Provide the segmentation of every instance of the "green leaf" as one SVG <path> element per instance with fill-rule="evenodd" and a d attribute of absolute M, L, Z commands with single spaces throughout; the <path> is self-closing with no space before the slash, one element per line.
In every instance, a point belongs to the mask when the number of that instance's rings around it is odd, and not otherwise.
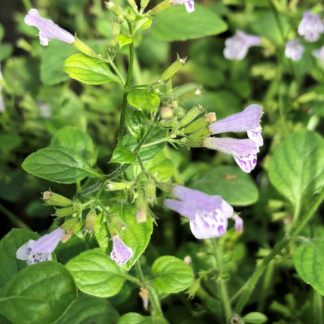
<path fill-rule="evenodd" d="M 275 150 L 273 156 L 270 161 L 268 172 L 270 180 L 274 187 L 292 203 L 296 210 L 299 210 L 305 198 L 310 196 L 324 186 L 324 141 L 322 137 L 316 133 L 304 130 L 290 134 Z"/>
<path fill-rule="evenodd" d="M 323 270 L 324 266 L 324 239 L 315 239 L 313 243 L 304 243 L 298 247 L 294 254 L 293 258 L 295 267 L 300 277 L 314 289 L 324 297 L 324 274 Z"/>
<path fill-rule="evenodd" d="M 108 297 L 116 295 L 121 290 L 125 280 L 124 273 L 122 269 L 113 261 L 109 257 L 102 249 L 98 248 L 96 249 L 88 250 L 75 257 L 68 262 L 66 266 L 73 276 L 77 286 L 80 290 L 87 294 L 99 297 Z"/>
<path fill-rule="evenodd" d="M 121 145 L 119 145 L 114 149 L 112 157 L 110 162 L 115 163 L 132 163 L 136 161 L 136 155 L 129 149 Z"/>
<path fill-rule="evenodd" d="M 120 47 L 121 48 L 132 43 L 133 41 L 132 37 L 128 36 L 129 35 L 120 34 L 116 36 L 118 43 Z"/>
<path fill-rule="evenodd" d="M 7 283 L 2 292 L 0 300 L 0 313 L 13 323 L 16 324 L 33 323 L 37 324 L 50 323 L 58 319 L 76 297 L 77 291 L 72 277 L 68 271 L 62 265 L 55 262 L 43 262 L 27 267 L 18 273 Z"/>
<path fill-rule="evenodd" d="M 91 138 L 87 133 L 76 127 L 66 126 L 57 131 L 51 141 L 50 147 L 63 147 L 68 149 L 76 153 L 81 157 L 86 160 L 90 162 L 92 160 L 94 153 L 94 146 L 93 142 Z"/>
<path fill-rule="evenodd" d="M 2 287 L 7 283 L 9 279 L 13 276 L 19 271 L 27 266 L 26 262 L 16 259 L 16 253 L 17 249 L 31 239 L 36 240 L 39 236 L 35 233 L 28 230 L 22 229 L 12 229 L 0 242 L 0 287 Z"/>
<path fill-rule="evenodd" d="M 112 73 L 106 64 L 97 59 L 87 56 L 83 54 L 74 54 L 64 61 L 64 70 L 68 73 L 70 77 L 86 84 L 96 85 L 103 84 L 109 82 L 120 82 L 117 76 Z"/>
<path fill-rule="evenodd" d="M 229 166 L 219 166 L 208 171 L 193 178 L 190 184 L 192 188 L 199 190 L 211 195 L 219 195 L 230 204 L 236 206 L 246 206 L 255 203 L 258 199 L 258 190 L 250 175 L 242 172 L 238 168 Z"/>
<path fill-rule="evenodd" d="M 266 323 L 268 319 L 267 316 L 262 313 L 258 312 L 251 312 L 247 314 L 242 318 L 244 319 L 244 323 L 249 324 L 259 324 Z"/>
<path fill-rule="evenodd" d="M 58 323 L 61 324 L 87 324 L 91 323 L 100 324 L 113 324 L 117 322 L 119 316 L 117 311 L 113 307 L 108 300 L 101 299 L 84 295 L 80 295 L 72 304 L 69 308 L 59 320 Z"/>
<path fill-rule="evenodd" d="M 160 104 L 160 99 L 159 97 L 154 91 L 146 89 L 135 89 L 130 91 L 129 92 L 127 98 L 129 104 L 138 109 L 143 111 L 154 112 L 159 108 Z"/>
<path fill-rule="evenodd" d="M 166 10 L 155 18 L 153 22 L 152 31 L 153 35 L 158 38 L 165 41 L 183 41 L 191 39 L 200 38 L 205 36 L 216 35 L 224 32 L 227 28 L 227 26 L 223 20 L 215 13 L 204 6 L 195 3 L 195 12 L 188 14 L 183 6 L 173 6 L 169 9 Z"/>
<path fill-rule="evenodd" d="M 164 182 L 168 182 L 173 175 L 174 168 L 174 164 L 173 163 L 166 155 L 164 151 L 159 152 L 154 158 L 145 162 L 144 163 L 145 167 L 154 177 L 157 181 Z"/>
<path fill-rule="evenodd" d="M 48 180 L 60 183 L 70 184 L 81 180 L 88 176 L 99 176 L 87 163 L 87 162 L 77 155 L 75 155 L 70 151 L 65 148 L 59 147 L 48 147 L 37 151 L 28 156 L 23 162 L 22 166 L 25 171 L 35 176 Z"/>
<path fill-rule="evenodd" d="M 152 234 L 153 228 L 153 220 L 151 215 L 148 215 L 145 223 L 138 223 L 136 220 L 136 208 L 131 206 L 122 205 L 120 206 L 112 206 L 110 211 L 113 216 L 117 217 L 121 220 L 123 225 L 122 230 L 118 233 L 119 235 L 126 245 L 130 247 L 133 251 L 133 256 L 127 263 L 124 267 L 125 269 L 129 270 L 144 252 L 150 240 Z"/>
<path fill-rule="evenodd" d="M 144 316 L 137 313 L 131 312 L 132 313 L 128 313 L 120 317 L 117 323 L 118 324 L 153 324 L 154 322 L 151 316 Z"/>
<path fill-rule="evenodd" d="M 71 46 L 63 42 L 52 40 L 46 48 L 42 48 L 41 55 L 40 74 L 41 80 L 45 85 L 54 85 L 59 83 L 68 79 L 68 77 L 64 71 L 64 60 L 74 53 L 75 53 L 75 49 Z"/>
<path fill-rule="evenodd" d="M 176 293 L 184 290 L 190 287 L 193 282 L 194 278 L 193 272 L 190 266 L 185 263 L 181 260 L 173 256 L 161 256 L 153 263 L 151 271 L 152 275 L 152 281 L 154 285 L 160 294 L 165 294 Z"/>

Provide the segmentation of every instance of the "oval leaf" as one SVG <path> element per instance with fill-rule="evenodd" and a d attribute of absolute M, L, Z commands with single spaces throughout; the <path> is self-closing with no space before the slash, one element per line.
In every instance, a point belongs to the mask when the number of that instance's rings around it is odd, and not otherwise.
<path fill-rule="evenodd" d="M 125 279 L 123 271 L 117 264 L 108 257 L 102 249 L 98 248 L 98 249 L 89 250 L 82 253 L 68 262 L 66 266 L 71 273 L 75 280 L 76 284 L 80 290 L 87 294 L 99 297 L 108 297 L 116 295 L 121 289 L 124 283 Z"/>
<path fill-rule="evenodd" d="M 193 272 L 190 266 L 189 266 L 181 260 L 175 257 L 171 256 L 162 256 L 157 259 L 153 264 L 151 271 L 153 277 L 152 281 L 154 285 L 160 294 L 164 294 L 175 293 L 182 291 L 190 287 L 193 282 L 194 278 Z"/>
<path fill-rule="evenodd" d="M 102 84 L 113 81 L 114 82 L 120 82 L 116 75 L 112 73 L 106 64 L 97 59 L 87 56 L 83 54 L 74 54 L 65 60 L 64 65 L 64 70 L 68 73 L 70 77 L 86 84 L 97 85 Z"/>
<path fill-rule="evenodd" d="M 324 139 L 316 133 L 305 130 L 290 134 L 276 149 L 270 161 L 268 171 L 270 180 L 274 187 L 291 202 L 296 209 L 299 209 L 302 204 L 305 197 L 310 196 L 324 185 Z"/>
<path fill-rule="evenodd" d="M 129 92 L 127 98 L 129 104 L 138 109 L 143 111 L 154 112 L 159 108 L 160 104 L 160 99 L 158 95 L 153 91 L 146 89 L 134 89 Z"/>
<path fill-rule="evenodd" d="M 48 180 L 60 183 L 70 184 L 81 180 L 88 176 L 93 176 L 100 177 L 100 175 L 87 164 L 87 162 L 77 155 L 72 153 L 71 151 L 61 147 L 49 147 L 37 151 L 28 156 L 23 162 L 22 166 L 25 171 L 35 176 Z"/>
<path fill-rule="evenodd" d="M 295 267 L 302 280 L 309 284 L 318 292 L 324 297 L 324 274 L 323 270 L 324 266 L 324 239 L 315 239 L 313 244 L 305 243 L 298 247 L 294 254 L 294 261 Z"/>
<path fill-rule="evenodd" d="M 183 6 L 172 6 L 171 8 L 164 11 L 154 19 L 152 30 L 153 35 L 158 38 L 165 41 L 183 41 L 191 39 L 200 38 L 206 36 L 219 34 L 223 32 L 227 29 L 227 25 L 225 23 L 217 14 L 203 6 L 195 4 L 195 12 L 188 14 Z"/>
<path fill-rule="evenodd" d="M 72 277 L 68 271 L 62 265 L 55 262 L 43 262 L 28 267 L 16 274 L 7 284 L 4 288 L 0 300 L 0 313 L 10 320 L 13 323 L 17 323 L 21 324 L 28 323 L 51 323 L 59 318 L 76 297 L 77 291 Z"/>
<path fill-rule="evenodd" d="M 238 168 L 229 166 L 221 166 L 212 169 L 203 174 L 192 179 L 191 186 L 194 189 L 200 190 L 211 195 L 219 195 L 230 204 L 236 206 L 246 206 L 255 203 L 258 199 L 258 189 L 249 174 L 241 172 Z"/>

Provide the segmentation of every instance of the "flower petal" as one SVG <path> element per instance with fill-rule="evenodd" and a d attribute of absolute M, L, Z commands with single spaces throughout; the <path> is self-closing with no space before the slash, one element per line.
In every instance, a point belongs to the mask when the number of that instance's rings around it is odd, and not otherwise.
<path fill-rule="evenodd" d="M 244 171 L 245 173 L 249 173 L 256 167 L 257 161 L 257 155 L 255 154 L 250 154 L 245 156 L 241 156 L 237 155 L 234 154 L 233 156 L 236 162 L 243 172 Z"/>
<path fill-rule="evenodd" d="M 129 247 L 120 239 L 118 235 L 116 235 L 112 237 L 113 243 L 113 248 L 110 255 L 111 259 L 113 260 L 119 265 L 125 264 L 133 255 L 133 250 Z"/>

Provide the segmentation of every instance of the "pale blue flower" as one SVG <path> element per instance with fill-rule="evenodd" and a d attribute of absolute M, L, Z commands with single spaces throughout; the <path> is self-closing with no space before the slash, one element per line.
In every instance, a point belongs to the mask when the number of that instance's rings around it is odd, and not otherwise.
<path fill-rule="evenodd" d="M 24 260 L 29 265 L 40 262 L 52 260 L 52 254 L 55 249 L 64 236 L 64 231 L 62 228 L 58 228 L 52 232 L 41 237 L 37 240 L 30 240 L 19 248 L 16 253 L 17 259 Z"/>
<path fill-rule="evenodd" d="M 291 40 L 286 43 L 285 48 L 285 52 L 284 52 L 286 57 L 294 61 L 299 61 L 302 57 L 304 52 L 304 48 L 302 44 L 297 39 L 295 40 Z"/>
<path fill-rule="evenodd" d="M 174 186 L 172 193 L 177 199 L 167 199 L 163 202 L 165 206 L 175 211 L 189 220 L 190 228 L 193 235 L 198 239 L 206 239 L 219 237 L 226 233 L 228 226 L 228 219 L 233 219 L 235 223 L 235 229 L 241 232 L 243 228 L 243 220 L 238 215 L 234 214 L 233 207 L 226 202 L 222 197 L 217 195 L 211 196 L 199 191 L 182 186 Z"/>
<path fill-rule="evenodd" d="M 323 46 L 319 49 L 317 49 L 312 52 L 312 55 L 316 58 L 324 61 L 324 46 Z"/>
<path fill-rule="evenodd" d="M 113 248 L 110 255 L 111 259 L 113 260 L 119 265 L 125 264 L 133 255 L 133 250 L 129 247 L 122 241 L 118 235 L 116 235 L 112 237 Z"/>
<path fill-rule="evenodd" d="M 225 40 L 224 57 L 229 60 L 241 60 L 245 58 L 248 52 L 249 48 L 253 46 L 257 46 L 261 45 L 261 38 L 257 36 L 248 34 L 242 31 L 237 31 L 234 36 L 231 37 Z"/>
<path fill-rule="evenodd" d="M 47 46 L 49 41 L 54 39 L 71 44 L 75 41 L 75 37 L 70 33 L 59 26 L 50 20 L 42 17 L 36 9 L 30 9 L 24 20 L 27 25 L 36 27 L 39 31 L 40 45 Z"/>
<path fill-rule="evenodd" d="M 314 14 L 310 12 L 305 12 L 301 21 L 298 27 L 298 33 L 300 36 L 304 36 L 305 39 L 309 42 L 313 42 L 317 41 L 320 37 L 323 32 L 324 34 L 324 24 L 319 15 Z"/>

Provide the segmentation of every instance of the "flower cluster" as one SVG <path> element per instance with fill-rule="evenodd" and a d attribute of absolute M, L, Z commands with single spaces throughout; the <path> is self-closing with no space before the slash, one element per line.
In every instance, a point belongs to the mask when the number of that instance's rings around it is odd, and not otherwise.
<path fill-rule="evenodd" d="M 226 38 L 224 52 L 224 57 L 229 60 L 241 60 L 245 58 L 247 54 L 249 49 L 253 46 L 257 46 L 261 45 L 261 41 L 260 37 L 253 35 L 248 34 L 242 31 L 237 31 L 234 36 L 227 39 Z"/>
<path fill-rule="evenodd" d="M 305 12 L 302 19 L 299 24 L 298 29 L 298 34 L 304 38 L 308 42 L 316 42 L 324 32 L 324 23 L 321 19 L 319 15 L 314 14 L 310 12 Z M 305 51 L 304 47 L 298 39 L 294 39 L 287 42 L 285 46 L 285 51 L 284 53 L 287 58 L 295 61 L 299 61 L 302 57 Z M 320 55 L 321 49 L 312 51 L 313 56 L 316 58 L 322 59 L 322 55 Z"/>
<path fill-rule="evenodd" d="M 243 220 L 238 215 L 234 213 L 233 207 L 226 202 L 221 196 L 211 196 L 196 190 L 189 189 L 183 186 L 174 186 L 172 193 L 178 199 L 166 199 L 164 202 L 165 206 L 175 211 L 189 220 L 190 228 L 193 235 L 198 239 L 203 239 L 216 238 L 222 236 L 227 230 L 229 218 L 235 220 L 235 227 L 236 231 L 241 232 L 243 229 Z"/>
<path fill-rule="evenodd" d="M 247 173 L 251 172 L 255 167 L 257 163 L 257 154 L 259 151 L 259 147 L 263 145 L 263 138 L 262 138 L 260 121 L 263 113 L 261 105 L 252 104 L 239 113 L 234 114 L 223 119 L 210 124 L 209 129 L 211 134 L 215 135 L 230 132 L 247 132 L 249 139 L 220 138 L 214 137 L 208 137 L 204 139 L 203 146 L 207 148 L 217 150 L 227 154 L 232 154 L 236 162 L 243 171 Z"/>

